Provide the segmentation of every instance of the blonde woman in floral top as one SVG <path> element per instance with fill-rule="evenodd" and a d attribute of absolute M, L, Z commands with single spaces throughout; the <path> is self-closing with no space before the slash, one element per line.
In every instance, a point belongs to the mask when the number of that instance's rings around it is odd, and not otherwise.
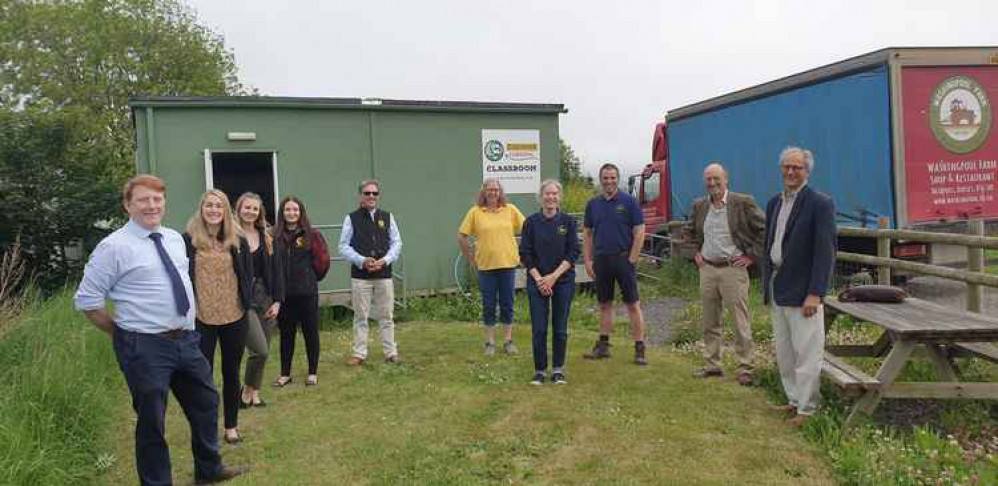
<path fill-rule="evenodd" d="M 237 431 L 241 387 L 239 374 L 247 333 L 246 313 L 252 302 L 251 292 L 253 271 L 251 255 L 248 244 L 233 216 L 227 196 L 221 191 L 212 189 L 206 192 L 201 199 L 198 211 L 189 219 L 184 236 L 189 260 L 189 270 L 197 305 L 196 327 L 201 336 L 201 350 L 213 369 L 216 341 L 221 350 L 225 439 L 226 443 L 235 444 L 242 441 Z"/>

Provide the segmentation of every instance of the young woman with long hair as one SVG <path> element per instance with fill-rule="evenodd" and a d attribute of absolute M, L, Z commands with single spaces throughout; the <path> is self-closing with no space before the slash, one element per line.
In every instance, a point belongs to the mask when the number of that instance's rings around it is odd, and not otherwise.
<path fill-rule="evenodd" d="M 248 353 L 240 404 L 242 408 L 267 406 L 259 395 L 262 383 L 264 368 L 269 356 L 269 343 L 284 296 L 284 276 L 280 258 L 276 258 L 274 239 L 266 219 L 266 212 L 261 197 L 257 194 L 248 192 L 241 195 L 237 200 L 235 206 L 236 217 L 248 242 L 253 262 L 252 305 L 247 314 L 247 330 L 246 349 Z"/>
<path fill-rule="evenodd" d="M 251 291 L 253 269 L 250 248 L 232 214 L 230 203 L 224 192 L 213 189 L 203 193 L 197 210 L 188 222 L 184 236 L 189 260 L 189 270 L 197 305 L 196 327 L 201 336 L 201 349 L 209 364 L 213 367 L 216 341 L 221 350 L 225 439 L 227 443 L 234 444 L 242 441 L 237 431 L 240 387 L 239 371 L 245 345 L 247 329 L 246 314 L 252 302 Z"/>
<path fill-rule="evenodd" d="M 296 196 L 287 196 L 280 202 L 274 234 L 277 253 L 283 264 L 285 296 L 278 315 L 278 324 L 280 331 L 281 373 L 273 386 L 283 387 L 292 381 L 291 372 L 297 328 L 300 324 L 305 342 L 308 370 L 306 386 L 317 385 L 317 370 L 320 348 L 318 326 L 318 282 L 324 278 L 329 268 L 329 253 L 327 244 L 319 231 L 311 226 L 304 203 Z"/>

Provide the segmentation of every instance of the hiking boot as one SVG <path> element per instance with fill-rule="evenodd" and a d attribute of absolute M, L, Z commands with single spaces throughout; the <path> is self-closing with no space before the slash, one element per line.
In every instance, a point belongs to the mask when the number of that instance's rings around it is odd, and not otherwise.
<path fill-rule="evenodd" d="M 635 342 L 635 348 L 634 361 L 637 365 L 644 366 L 648 365 L 645 355 L 645 344 L 642 342 Z"/>
<path fill-rule="evenodd" d="M 699 378 L 722 377 L 724 374 L 722 370 L 718 368 L 710 367 L 704 367 L 694 371 L 692 374 L 693 377 Z"/>
<path fill-rule="evenodd" d="M 563 373 L 559 373 L 555 372 L 557 373 L 553 373 L 551 382 L 558 385 L 562 385 L 567 384 L 567 381 L 564 374 Z"/>
<path fill-rule="evenodd" d="M 594 360 L 611 358 L 610 348 L 610 342 L 606 341 L 598 340 L 591 351 L 583 355 L 584 359 Z"/>
<path fill-rule="evenodd" d="M 490 357 L 495 355 L 496 351 L 495 344 L 492 342 L 487 342 L 486 344 L 485 342 L 484 352 L 485 356 L 489 356 Z"/>
<path fill-rule="evenodd" d="M 540 386 L 538 385 L 543 385 L 545 381 L 545 374 L 541 372 L 537 372 L 534 376 L 530 383 L 531 385 Z"/>
<path fill-rule="evenodd" d="M 518 349 L 515 344 L 511 341 L 506 341 L 504 344 L 504 350 L 507 355 L 515 355 L 519 353 Z"/>

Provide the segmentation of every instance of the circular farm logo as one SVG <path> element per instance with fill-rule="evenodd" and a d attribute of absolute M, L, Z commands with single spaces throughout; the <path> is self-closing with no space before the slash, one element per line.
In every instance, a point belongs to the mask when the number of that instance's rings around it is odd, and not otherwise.
<path fill-rule="evenodd" d="M 484 146 L 484 155 L 489 161 L 496 162 L 502 159 L 504 154 L 504 148 L 502 143 L 497 140 L 488 140 Z"/>
<path fill-rule="evenodd" d="M 930 126 L 937 140 L 948 150 L 955 153 L 966 153 L 974 151 L 986 141 L 992 124 L 991 106 L 984 88 L 973 78 L 961 75 L 948 78 L 941 82 L 933 91 L 930 104 Z"/>

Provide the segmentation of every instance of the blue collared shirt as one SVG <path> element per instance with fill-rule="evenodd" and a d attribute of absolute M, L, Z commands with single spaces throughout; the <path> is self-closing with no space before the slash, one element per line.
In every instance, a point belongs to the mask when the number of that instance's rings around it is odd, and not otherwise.
<path fill-rule="evenodd" d="M 350 245 L 353 235 L 352 223 L 349 214 L 345 218 L 343 223 L 338 246 L 340 255 L 346 259 L 359 269 L 363 269 L 363 264 L 365 257 L 361 255 Z M 384 258 L 386 265 L 390 265 L 396 261 L 400 253 L 402 245 L 401 237 L 393 214 L 390 214 L 389 235 L 390 246 Z M 373 218 L 373 211 L 369 211 L 369 215 Z"/>
<path fill-rule="evenodd" d="M 160 227 L 157 231 L 163 235 L 163 243 L 184 284 L 191 305 L 186 316 L 178 315 L 168 274 L 149 235 L 151 231 L 130 220 L 125 225 L 102 240 L 94 250 L 85 268 L 83 278 L 75 295 L 75 306 L 77 310 L 85 311 L 105 309 L 107 298 L 114 304 L 114 320 L 117 326 L 129 331 L 141 333 L 158 333 L 175 329 L 193 330 L 196 311 L 195 300 L 188 270 L 188 260 L 184 242 L 180 234 L 170 228 Z"/>
<path fill-rule="evenodd" d="M 634 239 L 633 234 L 633 227 L 644 224 L 643 212 L 635 197 L 618 190 L 613 198 L 608 199 L 602 194 L 596 196 L 587 203 L 584 216 L 584 227 L 591 229 L 593 236 L 593 255 L 619 254 L 630 251 Z"/>

